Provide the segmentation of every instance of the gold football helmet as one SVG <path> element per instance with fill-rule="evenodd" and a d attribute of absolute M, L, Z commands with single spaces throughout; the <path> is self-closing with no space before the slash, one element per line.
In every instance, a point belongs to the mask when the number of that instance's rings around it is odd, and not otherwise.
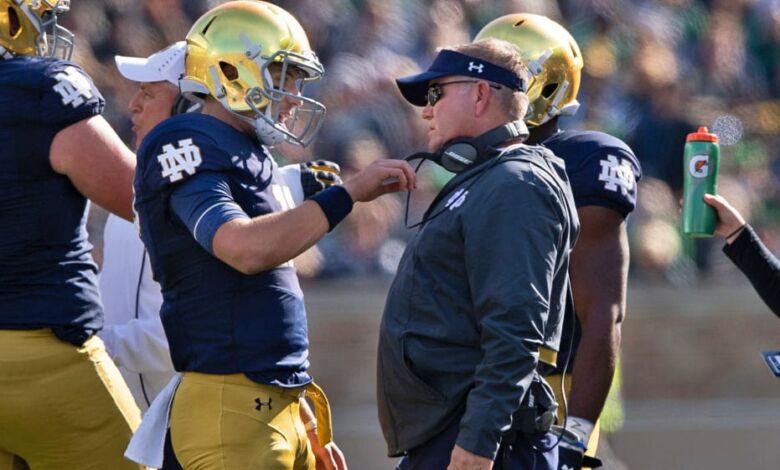
<path fill-rule="evenodd" d="M 212 9 L 197 20 L 186 37 L 187 47 L 184 76 L 180 82 L 182 93 L 196 98 L 209 95 L 219 100 L 226 109 L 253 125 L 261 142 L 267 145 L 275 145 L 285 141 L 303 147 L 310 143 L 321 124 L 325 114 L 325 107 L 315 100 L 302 96 L 303 83 L 322 78 L 324 68 L 312 50 L 303 28 L 291 14 L 277 6 L 263 1 L 246 0 L 228 2 Z M 293 109 L 284 109 L 285 100 L 297 103 Z M 290 79 L 296 81 L 291 87 Z"/>
<path fill-rule="evenodd" d="M 580 106 L 576 99 L 580 84 L 583 61 L 579 47 L 569 32 L 559 24 L 544 16 L 522 13 L 506 15 L 492 21 L 481 30 L 476 37 L 475 41 L 491 38 L 506 40 L 517 47 L 532 76 L 527 90 L 530 106 L 525 119 L 529 126 L 539 126 L 559 115 L 574 115 Z"/>
<path fill-rule="evenodd" d="M 73 34 L 65 28 L 57 24 L 57 16 L 70 10 L 70 0 L 0 0 L 0 58 L 10 58 L 14 56 L 48 56 L 69 59 L 71 55 L 73 46 Z"/>

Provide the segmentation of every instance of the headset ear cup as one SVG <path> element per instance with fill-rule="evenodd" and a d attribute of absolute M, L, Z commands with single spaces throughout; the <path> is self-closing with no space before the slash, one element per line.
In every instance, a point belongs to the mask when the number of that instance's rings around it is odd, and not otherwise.
<path fill-rule="evenodd" d="M 199 111 L 202 106 L 202 104 L 184 97 L 182 94 L 179 94 L 173 104 L 171 111 L 172 116 L 183 114 L 191 112 Z"/>
<path fill-rule="evenodd" d="M 442 166 L 450 172 L 457 173 L 461 172 L 473 165 L 479 156 L 479 151 L 475 146 L 468 142 L 457 142 L 448 145 L 443 149 L 441 158 Z"/>

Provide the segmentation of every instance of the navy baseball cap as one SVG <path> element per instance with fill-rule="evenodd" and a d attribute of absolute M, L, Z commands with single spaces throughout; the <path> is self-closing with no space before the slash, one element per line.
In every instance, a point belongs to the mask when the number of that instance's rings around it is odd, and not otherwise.
<path fill-rule="evenodd" d="M 443 49 L 438 54 L 427 71 L 411 76 L 396 79 L 396 83 L 405 99 L 416 106 L 426 106 L 426 95 L 429 82 L 434 79 L 453 75 L 469 76 L 503 85 L 517 91 L 525 90 L 525 84 L 514 72 L 484 60 L 475 58 L 452 50 Z"/>

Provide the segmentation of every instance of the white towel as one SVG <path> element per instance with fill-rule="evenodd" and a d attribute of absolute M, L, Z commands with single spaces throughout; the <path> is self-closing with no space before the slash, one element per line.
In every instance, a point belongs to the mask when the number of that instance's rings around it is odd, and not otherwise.
<path fill-rule="evenodd" d="M 169 426 L 170 411 L 174 395 L 181 380 L 181 374 L 177 373 L 157 396 L 145 414 L 141 423 L 131 439 L 125 453 L 125 457 L 139 464 L 157 469 L 162 468 L 166 433 Z"/>

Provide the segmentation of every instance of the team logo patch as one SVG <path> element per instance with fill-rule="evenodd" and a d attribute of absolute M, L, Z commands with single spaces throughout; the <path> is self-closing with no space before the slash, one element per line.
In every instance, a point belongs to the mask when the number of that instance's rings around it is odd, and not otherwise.
<path fill-rule="evenodd" d="M 67 66 L 64 71 L 57 74 L 53 77 L 59 81 L 52 87 L 62 98 L 63 105 L 67 106 L 71 105 L 74 109 L 81 105 L 93 97 L 92 88 L 88 79 L 73 66 Z"/>
<path fill-rule="evenodd" d="M 635 181 L 634 173 L 630 161 L 623 159 L 619 159 L 614 156 L 610 155 L 605 159 L 600 161 L 601 169 L 598 179 L 604 182 L 604 188 L 614 192 L 620 191 L 624 196 L 634 189 Z"/>
<path fill-rule="evenodd" d="M 451 211 L 459 207 L 464 203 L 469 191 L 464 189 L 460 189 L 450 197 L 445 205 Z"/>
<path fill-rule="evenodd" d="M 161 174 L 163 178 L 168 178 L 172 183 L 182 179 L 182 173 L 185 172 L 192 176 L 202 161 L 200 150 L 198 146 L 193 144 L 192 139 L 184 139 L 178 141 L 178 148 L 170 144 L 163 145 L 163 153 L 156 157 L 163 168 Z"/>
<path fill-rule="evenodd" d="M 705 154 L 701 155 L 694 155 L 691 159 L 689 164 L 689 168 L 690 174 L 694 177 L 699 178 L 703 178 L 708 176 L 709 172 L 709 161 L 708 163 L 709 156 Z"/>

